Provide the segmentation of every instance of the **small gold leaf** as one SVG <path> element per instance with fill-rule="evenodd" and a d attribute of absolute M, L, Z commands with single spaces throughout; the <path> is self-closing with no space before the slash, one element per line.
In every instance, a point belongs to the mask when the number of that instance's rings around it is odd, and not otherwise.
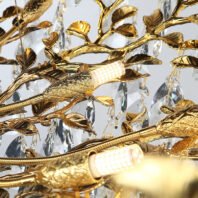
<path fill-rule="evenodd" d="M 130 124 L 136 122 L 142 118 L 145 117 L 146 113 L 147 113 L 147 109 L 145 108 L 139 113 L 133 113 L 127 112 L 126 117 L 127 122 Z"/>
<path fill-rule="evenodd" d="M 198 24 L 198 14 L 193 14 L 195 15 L 192 15 L 188 17 L 189 21 L 193 23 Z"/>
<path fill-rule="evenodd" d="M 180 45 L 180 48 L 185 49 L 198 49 L 198 40 L 188 40 L 184 42 Z"/>
<path fill-rule="evenodd" d="M 2 36 L 6 33 L 4 29 L 0 27 L 0 38 Z"/>
<path fill-rule="evenodd" d="M 160 109 L 163 113 L 168 114 L 172 114 L 174 111 L 175 110 L 167 106 L 164 105 L 160 107 Z"/>
<path fill-rule="evenodd" d="M 40 29 L 43 29 L 48 28 L 52 26 L 52 23 L 49 21 L 44 21 L 40 23 L 36 26 L 36 27 Z"/>
<path fill-rule="evenodd" d="M 57 32 L 52 32 L 49 37 L 50 38 L 46 38 L 42 39 L 42 40 L 46 47 L 47 46 L 49 48 L 51 48 L 58 40 L 59 36 Z"/>
<path fill-rule="evenodd" d="M 187 1 L 183 1 L 182 4 L 189 6 L 191 6 L 197 4 L 198 2 L 197 0 L 185 0 Z"/>
<path fill-rule="evenodd" d="M 112 22 L 114 25 L 118 22 L 126 18 L 133 16 L 137 13 L 137 8 L 136 8 L 133 6 L 124 6 L 120 8 L 117 9 L 117 11 L 116 9 L 112 15 Z"/>
<path fill-rule="evenodd" d="M 18 65 L 18 62 L 16 60 L 12 59 L 7 59 L 3 57 L 0 57 L 0 64 L 9 64 L 14 65 L 12 64 L 17 65 Z"/>
<path fill-rule="evenodd" d="M 83 129 L 91 133 L 95 133 L 92 128 L 92 126 L 89 120 L 86 119 L 84 115 L 77 113 L 68 113 L 70 114 L 66 114 L 63 120 L 64 123 L 69 126 L 74 128 Z"/>
<path fill-rule="evenodd" d="M 181 56 L 176 58 L 171 62 L 174 66 L 175 66 L 179 68 L 186 68 L 190 67 L 197 68 L 198 70 L 198 58 L 191 56 Z"/>
<path fill-rule="evenodd" d="M 162 38 L 163 41 L 170 46 L 174 48 L 176 48 L 180 47 L 180 46 L 183 42 L 183 34 L 179 32 L 173 32 L 175 33 L 171 33 L 163 37 Z"/>
<path fill-rule="evenodd" d="M 10 197 L 8 191 L 4 189 L 0 188 L 0 198 L 9 198 Z"/>
<path fill-rule="evenodd" d="M 10 124 L 10 128 L 15 130 L 25 135 L 33 135 L 38 134 L 38 131 L 35 125 L 31 123 L 27 120 L 23 121 L 24 120 L 20 121 L 21 120 L 17 121 L 16 121 Z"/>
<path fill-rule="evenodd" d="M 26 48 L 24 52 L 25 53 L 21 55 L 17 55 L 16 58 L 18 62 L 22 67 L 22 68 L 26 69 L 24 68 L 28 68 L 35 63 L 36 59 L 36 53 L 30 48 Z"/>
<path fill-rule="evenodd" d="M 126 122 L 123 122 L 121 126 L 122 132 L 123 134 L 127 134 L 131 132 L 133 132 L 133 130 L 131 126 L 125 121 Z"/>
<path fill-rule="evenodd" d="M 77 21 L 73 23 L 72 23 L 67 30 L 67 32 L 68 34 L 77 36 L 83 38 L 87 37 L 88 34 L 90 30 L 90 26 L 89 23 L 88 23 L 85 21 Z"/>
<path fill-rule="evenodd" d="M 9 18 L 16 15 L 22 11 L 22 9 L 16 6 L 11 6 L 7 8 L 3 11 L 3 15 L 4 16 L 0 17 L 0 22 L 2 22 L 8 18 Z"/>
<path fill-rule="evenodd" d="M 126 64 L 133 65 L 142 64 L 151 65 L 155 65 L 162 64 L 162 61 L 154 57 L 144 54 L 137 54 L 133 56 L 126 61 Z"/>
<path fill-rule="evenodd" d="M 98 96 L 94 98 L 96 99 L 96 101 L 106 106 L 113 106 L 114 104 L 114 102 L 112 98 L 107 96 Z"/>
<path fill-rule="evenodd" d="M 54 102 L 42 101 L 44 102 L 40 102 L 36 104 L 32 105 L 32 110 L 34 115 L 37 116 L 43 113 L 49 109 L 56 105 L 56 103 Z"/>
<path fill-rule="evenodd" d="M 132 24 L 124 24 L 120 26 L 114 30 L 115 32 L 123 35 L 127 37 L 136 37 L 137 35 L 137 31 L 134 25 Z"/>
<path fill-rule="evenodd" d="M 153 14 L 152 14 L 149 16 L 144 16 L 143 19 L 144 23 L 146 26 L 146 28 L 147 32 L 152 33 L 155 27 L 156 27 L 161 23 L 163 19 L 163 15 L 160 9 L 158 9 L 154 11 Z"/>
<path fill-rule="evenodd" d="M 187 108 L 195 105 L 195 103 L 193 101 L 185 99 L 181 99 L 183 100 L 178 101 L 175 107 L 175 108 L 177 111 L 182 109 L 186 109 Z"/>
<path fill-rule="evenodd" d="M 148 77 L 150 75 L 148 74 L 142 74 L 138 72 L 131 69 L 126 69 L 125 75 L 121 76 L 118 80 L 122 82 L 132 81 L 140 78 Z"/>

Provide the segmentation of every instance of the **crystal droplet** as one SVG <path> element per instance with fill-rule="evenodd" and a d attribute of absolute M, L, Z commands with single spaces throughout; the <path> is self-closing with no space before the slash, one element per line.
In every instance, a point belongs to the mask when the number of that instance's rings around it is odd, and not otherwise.
<path fill-rule="evenodd" d="M 50 125 L 48 133 L 43 145 L 43 149 L 44 153 L 46 156 L 50 156 L 53 152 L 54 146 L 54 139 L 56 127 L 56 121 L 53 120 L 51 123 L 51 125 Z"/>
<path fill-rule="evenodd" d="M 43 146 L 43 150 L 45 155 L 47 156 L 51 156 L 51 155 L 53 151 L 54 145 L 54 134 L 52 133 L 48 133 L 44 143 Z"/>
<path fill-rule="evenodd" d="M 155 41 L 153 47 L 153 55 L 157 58 L 160 54 L 161 53 L 163 44 L 162 41 Z"/>
<path fill-rule="evenodd" d="M 120 98 L 121 104 L 121 111 L 124 112 L 126 111 L 127 107 L 127 93 L 128 95 L 127 84 L 125 83 L 120 83 L 118 90 L 118 97 Z"/>
<path fill-rule="evenodd" d="M 25 152 L 26 144 L 23 136 L 19 136 L 13 140 L 9 145 L 5 153 L 7 156 L 8 157 L 23 157 L 25 156 Z"/>
<path fill-rule="evenodd" d="M 140 50 L 140 53 L 143 54 L 148 54 L 149 50 L 149 46 L 148 43 L 146 43 L 143 45 L 142 46 Z"/>
<path fill-rule="evenodd" d="M 164 114 L 161 112 L 160 107 L 163 105 L 174 106 L 177 102 L 183 98 L 183 93 L 181 88 L 179 82 L 175 79 L 172 86 L 171 90 L 169 90 L 168 82 L 167 81 L 160 86 L 160 87 L 155 94 L 152 101 L 150 115 L 151 115 L 150 118 L 152 124 L 154 124 L 162 118 L 164 117 Z"/>
<path fill-rule="evenodd" d="M 93 124 L 95 121 L 95 107 L 94 102 L 95 101 L 91 100 L 89 102 L 88 100 L 86 111 L 86 118 Z"/>
<path fill-rule="evenodd" d="M 164 1 L 162 7 L 163 14 L 164 16 L 164 20 L 167 20 L 171 15 L 172 10 L 171 5 L 171 0 L 162 0 Z"/>

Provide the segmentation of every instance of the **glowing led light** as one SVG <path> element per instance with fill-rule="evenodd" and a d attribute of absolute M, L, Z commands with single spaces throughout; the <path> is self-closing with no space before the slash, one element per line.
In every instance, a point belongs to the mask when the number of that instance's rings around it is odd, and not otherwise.
<path fill-rule="evenodd" d="M 109 64 L 94 70 L 95 71 L 91 71 L 90 73 L 92 77 L 93 83 L 95 88 L 103 84 L 111 81 L 115 79 L 120 77 L 125 74 L 125 70 L 124 65 L 121 61 L 117 61 L 117 62 Z"/>
<path fill-rule="evenodd" d="M 96 178 L 105 176 L 117 173 L 125 170 L 132 167 L 136 164 L 140 162 L 143 157 L 143 153 L 141 149 L 138 145 L 134 144 L 134 145 L 122 147 L 123 148 L 118 148 L 110 150 L 96 154 L 90 156 L 89 162 L 91 171 L 93 176 Z"/>

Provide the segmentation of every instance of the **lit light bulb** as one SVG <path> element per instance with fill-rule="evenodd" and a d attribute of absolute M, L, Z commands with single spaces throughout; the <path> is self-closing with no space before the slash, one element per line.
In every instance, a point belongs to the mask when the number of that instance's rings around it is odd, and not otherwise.
<path fill-rule="evenodd" d="M 124 65 L 121 61 L 117 61 L 117 62 L 112 63 L 101 67 L 94 70 L 90 72 L 93 81 L 94 87 L 95 88 L 99 86 L 108 82 L 110 82 L 115 79 L 120 77 L 125 74 L 125 69 Z"/>
<path fill-rule="evenodd" d="M 126 170 L 134 166 L 142 160 L 144 155 L 142 149 L 136 144 L 128 146 L 127 146 L 106 151 L 96 154 L 90 156 L 89 161 L 90 170 L 94 178 L 98 178 L 101 177 L 118 173 Z"/>

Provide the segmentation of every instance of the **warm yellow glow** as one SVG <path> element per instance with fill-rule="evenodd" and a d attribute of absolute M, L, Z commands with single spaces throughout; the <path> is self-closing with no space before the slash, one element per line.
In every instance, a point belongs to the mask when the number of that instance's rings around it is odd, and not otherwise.
<path fill-rule="evenodd" d="M 140 164 L 139 164 L 132 169 L 120 174 L 115 177 L 116 182 L 127 187 L 136 188 L 150 193 L 157 197 L 161 197 L 162 194 L 164 198 L 173 198 L 180 197 L 180 195 L 185 189 L 189 183 L 198 178 L 198 171 L 193 163 L 188 161 L 175 160 L 171 159 L 145 157 Z"/>
<path fill-rule="evenodd" d="M 117 61 L 117 62 L 112 63 L 99 68 L 92 71 L 90 73 L 92 77 L 93 83 L 95 88 L 99 86 L 108 82 L 110 82 L 115 79 L 120 77 L 125 74 L 125 70 L 124 65 L 121 61 Z"/>
<path fill-rule="evenodd" d="M 134 144 L 134 145 L 122 147 L 123 148 L 118 148 L 99 153 L 97 154 L 91 155 L 89 162 L 90 162 L 90 168 L 92 173 L 95 178 L 101 177 L 117 173 L 125 170 L 130 167 L 130 168 L 134 166 L 141 161 L 143 157 L 143 153 L 141 149 L 138 145 Z"/>

